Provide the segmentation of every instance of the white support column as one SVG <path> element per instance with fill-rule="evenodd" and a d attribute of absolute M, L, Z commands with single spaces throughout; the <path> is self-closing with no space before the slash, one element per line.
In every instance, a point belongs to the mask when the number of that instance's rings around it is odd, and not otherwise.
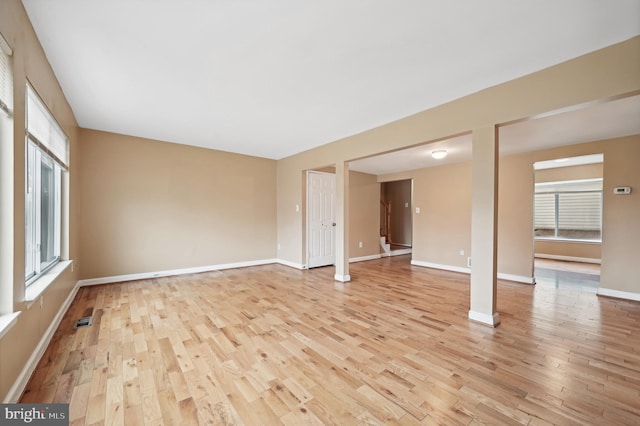
<path fill-rule="evenodd" d="M 496 310 L 497 280 L 497 227 L 498 193 L 498 139 L 496 126 L 488 126 L 473 130 L 472 179 L 472 233 L 471 250 L 472 254 L 470 300 L 469 319 L 493 326 L 499 325 L 499 315 Z"/>
<path fill-rule="evenodd" d="M 336 166 L 336 260 L 335 265 L 336 269 L 334 279 L 341 282 L 346 282 L 350 281 L 349 268 L 349 173 L 349 167 L 347 163 L 343 162 L 339 162 Z"/>

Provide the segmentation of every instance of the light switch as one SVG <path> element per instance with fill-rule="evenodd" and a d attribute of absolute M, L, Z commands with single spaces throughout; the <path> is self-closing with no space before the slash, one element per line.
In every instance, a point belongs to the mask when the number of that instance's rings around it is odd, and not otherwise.
<path fill-rule="evenodd" d="M 418 207 L 417 206 L 415 210 L 418 215 L 420 212 L 420 208 Z"/>

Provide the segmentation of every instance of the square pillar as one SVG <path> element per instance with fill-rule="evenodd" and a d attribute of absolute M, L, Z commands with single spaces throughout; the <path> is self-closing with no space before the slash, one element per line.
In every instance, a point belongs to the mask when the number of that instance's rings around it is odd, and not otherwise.
<path fill-rule="evenodd" d="M 493 326 L 499 325 L 499 315 L 496 310 L 497 292 L 497 235 L 498 191 L 498 134 L 496 126 L 492 125 L 473 130 L 472 177 L 472 231 L 471 252 L 472 256 L 471 269 L 470 307 L 469 314 L 469 319 Z"/>
<path fill-rule="evenodd" d="M 346 282 L 350 281 L 349 268 L 349 168 L 348 163 L 340 162 L 336 164 L 336 247 L 335 271 L 334 280 L 342 282 Z"/>

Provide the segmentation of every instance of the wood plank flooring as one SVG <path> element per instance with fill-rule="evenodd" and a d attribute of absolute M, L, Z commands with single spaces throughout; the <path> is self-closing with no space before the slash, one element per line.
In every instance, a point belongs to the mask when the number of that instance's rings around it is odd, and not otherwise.
<path fill-rule="evenodd" d="M 21 402 L 70 402 L 71 425 L 223 425 L 380 424 L 633 425 L 640 425 L 640 303 L 604 298 L 588 293 L 505 282 L 499 283 L 498 304 L 502 324 L 494 329 L 468 320 L 469 276 L 411 266 L 407 255 L 351 264 L 352 283 L 341 284 L 333 281 L 333 267 L 300 271 L 276 264 L 210 273 L 81 288 L 24 392 Z M 75 319 L 93 314 L 93 326 L 73 330 Z"/>

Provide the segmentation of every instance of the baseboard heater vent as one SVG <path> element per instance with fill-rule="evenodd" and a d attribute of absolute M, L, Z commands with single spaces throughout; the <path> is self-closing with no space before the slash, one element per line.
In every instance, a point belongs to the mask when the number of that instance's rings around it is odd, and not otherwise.
<path fill-rule="evenodd" d="M 75 329 L 83 327 L 91 326 L 93 321 L 93 317 L 91 316 L 87 316 L 89 317 L 84 317 L 77 320 L 74 326 L 74 330 Z"/>

